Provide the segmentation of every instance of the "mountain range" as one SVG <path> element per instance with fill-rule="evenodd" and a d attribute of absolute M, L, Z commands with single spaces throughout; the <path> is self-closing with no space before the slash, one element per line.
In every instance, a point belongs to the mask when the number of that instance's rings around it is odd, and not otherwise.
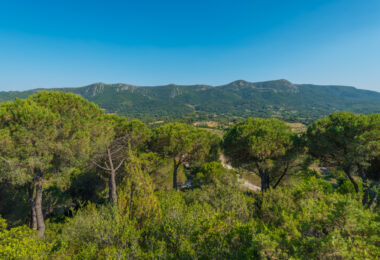
<path fill-rule="evenodd" d="M 46 89 L 76 93 L 87 99 L 96 103 L 108 112 L 142 119 L 146 121 L 168 118 L 179 118 L 189 115 L 195 114 L 219 116 L 251 117 L 277 117 L 287 120 L 303 122 L 307 123 L 336 111 L 347 111 L 361 113 L 369 113 L 380 112 L 380 93 L 375 91 L 363 90 L 348 86 L 300 84 L 295 84 L 283 79 L 277 80 L 253 83 L 242 80 L 238 80 L 225 85 L 218 86 L 200 85 L 177 85 L 173 84 L 160 86 L 137 86 L 126 84 L 113 84 L 97 83 L 82 87 L 72 88 Z M 18 91 L 0 92 L 0 102 L 20 98 L 24 98 L 43 89 L 35 89 L 26 91 Z"/>

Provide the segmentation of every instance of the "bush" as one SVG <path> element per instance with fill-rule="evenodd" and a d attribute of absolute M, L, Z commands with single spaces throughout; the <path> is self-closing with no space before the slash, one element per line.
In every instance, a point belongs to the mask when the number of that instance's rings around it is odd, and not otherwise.
<path fill-rule="evenodd" d="M 194 186 L 198 188 L 184 192 L 183 196 L 187 204 L 190 204 L 195 202 L 204 203 L 210 205 L 214 210 L 220 214 L 234 214 L 239 219 L 243 221 L 247 221 L 250 215 L 251 210 L 249 209 L 249 205 L 254 204 L 251 198 L 245 195 L 239 190 L 237 176 L 235 172 L 224 168 L 219 162 L 212 162 L 210 163 L 206 163 L 196 176 L 194 180 Z"/>
<path fill-rule="evenodd" d="M 138 240 L 140 235 L 139 231 L 135 229 L 135 222 L 120 213 L 117 207 L 109 206 L 103 206 L 98 208 L 93 204 L 89 204 L 85 209 L 78 211 L 72 219 L 68 220 L 63 228 L 61 238 L 68 245 L 70 252 L 67 253 L 82 258 L 95 258 L 101 256 L 115 258 L 123 258 L 136 257 L 139 253 L 139 249 Z"/>
<path fill-rule="evenodd" d="M 239 259 L 240 256 L 251 253 L 255 250 L 255 245 L 251 243 L 254 232 L 251 232 L 253 227 L 250 223 L 242 223 L 236 213 L 232 211 L 221 212 L 220 209 L 208 203 L 200 197 L 207 190 L 200 190 L 196 190 L 183 193 L 172 191 L 162 191 L 158 193 L 162 213 L 159 221 L 153 223 L 146 229 L 145 238 L 145 247 L 147 251 L 160 252 L 162 258 L 177 259 L 207 259 L 234 258 Z"/>
<path fill-rule="evenodd" d="M 291 188 L 282 188 L 270 191 L 264 194 L 259 212 L 257 216 L 259 237 L 258 241 L 263 247 L 261 252 L 262 256 L 276 259 L 293 257 L 297 259 L 324 259 L 328 258 L 351 259 L 374 258 L 379 255 L 380 224 L 378 215 L 364 208 L 356 196 L 343 195 L 330 189 L 331 185 L 323 180 L 312 177 Z"/>
<path fill-rule="evenodd" d="M 7 229 L 7 225 L 5 220 L 0 217 L 0 259 L 44 259 L 48 257 L 54 247 L 54 243 L 42 239 L 38 237 L 35 231 L 25 226 L 21 226 L 9 229 Z"/>

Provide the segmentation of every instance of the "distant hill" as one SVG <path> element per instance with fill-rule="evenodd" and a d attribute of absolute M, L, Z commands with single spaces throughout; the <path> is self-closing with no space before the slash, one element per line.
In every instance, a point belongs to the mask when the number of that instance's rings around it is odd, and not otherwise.
<path fill-rule="evenodd" d="M 62 91 L 76 93 L 97 104 L 108 112 L 140 118 L 147 120 L 159 120 L 163 118 L 179 118 L 196 113 L 201 114 L 246 117 L 250 116 L 265 117 L 278 117 L 286 120 L 306 122 L 307 123 L 336 111 L 348 111 L 360 113 L 367 113 L 380 112 L 380 93 L 346 86 L 325 86 L 306 84 L 294 84 L 286 80 L 278 80 L 254 83 L 240 80 L 222 86 L 194 85 L 184 86 L 175 84 L 151 87 L 143 87 L 125 84 L 112 84 L 96 83 L 85 87 L 52 89 Z M 41 91 L 41 89 L 19 92 L 0 92 L 0 101 L 12 100 L 17 97 L 24 98 L 33 93 Z"/>

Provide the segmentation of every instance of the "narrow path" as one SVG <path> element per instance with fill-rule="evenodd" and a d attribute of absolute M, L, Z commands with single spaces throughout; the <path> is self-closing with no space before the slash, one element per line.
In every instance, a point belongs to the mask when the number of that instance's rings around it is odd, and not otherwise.
<path fill-rule="evenodd" d="M 242 186 L 244 186 L 244 187 L 249 189 L 253 191 L 261 191 L 261 188 L 258 186 L 251 183 L 246 180 L 242 179 L 239 179 L 244 181 L 244 183 L 243 181 Z"/>
<path fill-rule="evenodd" d="M 261 188 L 258 186 L 253 184 L 247 180 L 243 178 L 242 179 L 240 175 L 238 175 L 238 180 L 241 185 L 243 187 L 253 191 L 261 191 Z M 224 168 L 229 169 L 234 169 L 227 161 L 226 157 L 221 153 L 219 158 Z"/>

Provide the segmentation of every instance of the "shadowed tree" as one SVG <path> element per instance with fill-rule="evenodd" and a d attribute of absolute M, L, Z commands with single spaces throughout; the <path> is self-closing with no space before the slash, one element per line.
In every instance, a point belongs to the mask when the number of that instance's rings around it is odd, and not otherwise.
<path fill-rule="evenodd" d="M 105 147 L 99 147 L 97 150 L 101 152 L 95 152 L 93 156 L 93 163 L 99 168 L 103 170 L 108 174 L 109 184 L 109 200 L 116 204 L 118 199 L 117 192 L 116 176 L 118 171 L 122 168 L 127 157 L 127 150 L 130 149 L 134 150 L 139 148 L 146 142 L 149 137 L 149 132 L 144 123 L 137 120 L 129 121 L 125 118 L 112 115 L 109 116 L 110 124 L 112 124 L 113 128 L 109 133 L 113 140 Z"/>
<path fill-rule="evenodd" d="M 219 141 L 217 136 L 204 130 L 201 130 L 189 125 L 178 123 L 169 123 L 154 130 L 150 146 L 152 150 L 158 152 L 161 156 L 173 159 L 173 188 L 178 190 L 177 175 L 178 169 L 182 164 L 187 163 L 190 165 L 198 164 L 205 160 L 217 158 Z"/>
<path fill-rule="evenodd" d="M 364 181 L 368 178 L 367 173 L 373 159 L 380 154 L 380 119 L 379 115 L 372 115 L 368 116 L 351 113 L 342 112 L 332 114 L 310 125 L 307 131 L 308 145 L 310 154 L 319 159 L 325 164 L 335 166 L 339 169 L 343 170 L 348 179 L 351 181 L 357 193 L 359 192 L 359 186 L 354 177 L 356 175 L 361 176 Z"/>
<path fill-rule="evenodd" d="M 379 190 L 380 172 L 380 155 L 371 160 L 370 162 L 370 166 L 365 171 L 365 192 L 363 195 L 363 199 L 362 201 L 363 205 L 367 205 L 370 208 L 374 207 L 376 204 L 379 193 L 378 188 Z M 367 183 L 367 179 L 370 183 Z"/>
<path fill-rule="evenodd" d="M 311 157 L 307 155 L 306 150 L 306 139 L 304 133 L 300 136 L 294 133 L 291 137 L 292 143 L 291 148 L 287 149 L 284 155 L 277 159 L 272 170 L 271 171 L 271 175 L 270 182 L 273 183 L 272 186 L 273 189 L 277 188 L 282 182 L 285 177 L 291 175 L 295 175 L 301 171 L 307 169 L 310 165 L 312 161 Z"/>
<path fill-rule="evenodd" d="M 226 156 L 230 159 L 235 166 L 240 166 L 250 171 L 258 172 L 257 173 L 261 179 L 261 190 L 264 191 L 269 188 L 274 179 L 278 174 L 274 169 L 278 168 L 278 163 L 291 162 L 288 160 L 292 159 L 297 151 L 294 147 L 294 141 L 297 137 L 285 123 L 277 119 L 270 119 L 250 118 L 242 122 L 233 125 L 224 136 L 224 141 L 223 145 Z M 289 170 L 289 166 L 285 166 L 282 173 L 274 186 L 275 188 Z"/>
<path fill-rule="evenodd" d="M 104 112 L 97 106 L 76 95 L 60 92 L 49 92 L 43 91 L 30 97 L 26 100 L 18 100 L 1 105 L 0 118 L 1 152 L 2 164 L 11 169 L 8 175 L 18 183 L 27 183 L 29 187 L 29 194 L 31 203 L 32 227 L 36 227 L 42 236 L 45 230 L 44 217 L 42 206 L 42 198 L 44 185 L 48 185 L 47 181 L 71 172 L 77 167 L 85 167 L 93 148 L 98 146 L 100 142 L 107 142 L 106 136 L 107 128 L 104 119 Z M 38 223 L 35 226 L 34 219 Z"/>

